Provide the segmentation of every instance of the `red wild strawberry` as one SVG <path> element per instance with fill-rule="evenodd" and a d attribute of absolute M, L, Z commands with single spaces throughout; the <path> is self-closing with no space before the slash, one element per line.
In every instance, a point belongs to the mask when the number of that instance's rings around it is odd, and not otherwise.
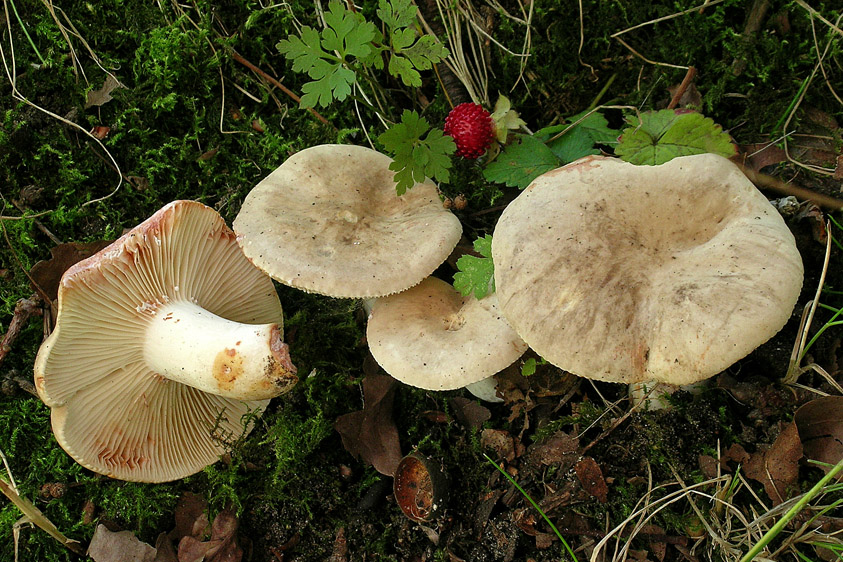
<path fill-rule="evenodd" d="M 462 103 L 451 110 L 445 121 L 444 132 L 453 138 L 457 146 L 456 155 L 469 159 L 475 159 L 483 155 L 489 147 L 495 136 L 493 123 L 490 114 L 481 105 L 473 103 Z"/>

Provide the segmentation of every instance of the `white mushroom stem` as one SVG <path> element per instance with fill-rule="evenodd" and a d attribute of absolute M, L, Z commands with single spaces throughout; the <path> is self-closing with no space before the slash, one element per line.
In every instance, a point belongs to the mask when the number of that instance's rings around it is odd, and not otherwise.
<path fill-rule="evenodd" d="M 689 392 L 694 395 L 698 395 L 704 390 L 707 385 L 708 381 L 699 381 L 694 383 L 678 386 L 653 380 L 641 382 L 630 383 L 628 387 L 628 393 L 633 405 L 644 410 L 653 411 L 672 408 L 668 397 L 679 390 Z"/>
<path fill-rule="evenodd" d="M 477 398 L 484 401 L 495 403 L 501 403 L 505 401 L 497 395 L 497 379 L 493 376 L 492 376 L 474 383 L 468 384 L 464 388 Z"/>
<path fill-rule="evenodd" d="M 150 368 L 163 377 L 209 393 L 240 400 L 261 400 L 276 396 L 296 382 L 295 369 L 290 360 L 288 346 L 282 342 L 282 329 L 275 323 L 258 325 L 244 324 L 222 318 L 189 301 L 177 300 L 155 307 L 153 319 L 147 329 L 144 345 L 144 356 Z"/>

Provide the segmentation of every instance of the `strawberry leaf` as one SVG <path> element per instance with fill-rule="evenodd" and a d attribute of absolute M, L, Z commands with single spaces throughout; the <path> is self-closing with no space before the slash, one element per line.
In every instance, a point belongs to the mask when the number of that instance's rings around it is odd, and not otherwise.
<path fill-rule="evenodd" d="M 342 101 L 351 93 L 351 87 L 357 80 L 356 72 L 349 66 L 356 59 L 370 58 L 375 49 L 373 42 L 377 35 L 377 30 L 373 24 L 364 20 L 360 15 L 348 10 L 338 1 L 332 1 L 324 15 L 327 27 L 320 32 L 308 26 L 302 28 L 300 37 L 292 36 L 278 42 L 277 48 L 286 58 L 293 61 L 293 70 L 297 72 L 306 72 L 314 81 L 306 83 L 302 88 L 301 107 L 327 106 L 334 99 Z"/>
<path fill-rule="evenodd" d="M 377 11 L 376 12 L 378 16 L 390 29 L 408 27 L 415 21 L 416 7 L 412 5 L 412 0 L 380 0 Z"/>
<path fill-rule="evenodd" d="M 431 35 L 418 36 L 415 28 L 411 27 L 415 20 L 416 9 L 409 0 L 395 0 L 391 3 L 386 0 L 380 0 L 377 14 L 390 30 L 389 37 L 392 54 L 389 61 L 388 70 L 391 75 L 400 78 L 406 86 L 421 87 L 421 79 L 420 70 L 428 70 L 448 56 L 448 50 Z"/>
<path fill-rule="evenodd" d="M 454 288 L 464 296 L 473 293 L 476 299 L 480 299 L 495 291 L 494 276 L 494 266 L 491 255 L 492 236 L 487 234 L 483 238 L 479 238 L 473 243 L 474 249 L 484 257 L 478 257 L 470 255 L 463 255 L 457 260 L 456 265 L 459 270 L 454 276 Z"/>
<path fill-rule="evenodd" d="M 566 164 L 588 155 L 601 154 L 595 145 L 601 144 L 608 145 L 617 143 L 618 130 L 609 128 L 607 119 L 598 112 L 593 112 L 571 128 L 571 124 L 580 120 L 584 114 L 583 112 L 568 119 L 567 123 L 545 128 L 536 132 L 534 136 L 545 142 L 550 149 L 560 160 L 562 164 Z M 549 140 L 562 131 L 566 132 L 557 138 Z"/>
<path fill-rule="evenodd" d="M 560 162 L 557 156 L 540 140 L 533 136 L 524 135 L 520 137 L 520 142 L 508 145 L 495 161 L 491 162 L 485 169 L 483 173 L 485 178 L 490 181 L 504 184 L 513 187 L 525 188 L 538 176 L 559 166 Z"/>
<path fill-rule="evenodd" d="M 728 157 L 735 155 L 737 150 L 729 135 L 712 120 L 698 113 L 680 109 L 655 111 L 642 113 L 640 121 L 637 116 L 630 116 L 626 119 L 629 126 L 624 131 L 614 152 L 623 160 L 638 165 L 656 165 L 664 163 L 676 157 L 704 153 L 713 153 Z"/>
<path fill-rule="evenodd" d="M 411 110 L 405 110 L 402 115 L 401 123 L 395 124 L 379 136 L 378 140 L 393 157 L 393 161 L 389 168 L 395 172 L 396 190 L 398 195 L 402 195 L 416 183 L 422 182 L 429 177 L 441 182 L 448 182 L 451 163 L 450 156 L 457 148 L 452 138 L 444 135 L 440 129 L 431 129 L 428 121 Z"/>

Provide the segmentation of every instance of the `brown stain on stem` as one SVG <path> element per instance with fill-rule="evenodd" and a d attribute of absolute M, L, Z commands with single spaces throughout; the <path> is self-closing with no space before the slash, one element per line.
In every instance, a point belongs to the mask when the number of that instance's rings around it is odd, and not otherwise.
<path fill-rule="evenodd" d="M 218 353 L 214 359 L 213 368 L 213 375 L 216 380 L 220 390 L 227 391 L 231 390 L 234 386 L 236 379 L 244 372 L 243 359 L 235 349 L 227 348 Z"/>

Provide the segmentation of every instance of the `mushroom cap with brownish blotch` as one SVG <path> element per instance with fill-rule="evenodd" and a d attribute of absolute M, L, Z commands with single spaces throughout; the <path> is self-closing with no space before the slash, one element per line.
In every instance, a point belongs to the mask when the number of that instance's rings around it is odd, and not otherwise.
<path fill-rule="evenodd" d="M 703 380 L 723 370 L 777 333 L 790 317 L 802 287 L 803 265 L 793 237 L 779 213 L 731 161 L 711 153 L 677 158 L 659 166 L 637 166 L 609 157 L 588 157 L 538 177 L 503 213 L 494 232 L 492 247 L 497 293 L 502 311 L 518 334 L 540 355 L 562 369 L 586 378 L 627 383 L 652 380 L 681 385 Z"/>

